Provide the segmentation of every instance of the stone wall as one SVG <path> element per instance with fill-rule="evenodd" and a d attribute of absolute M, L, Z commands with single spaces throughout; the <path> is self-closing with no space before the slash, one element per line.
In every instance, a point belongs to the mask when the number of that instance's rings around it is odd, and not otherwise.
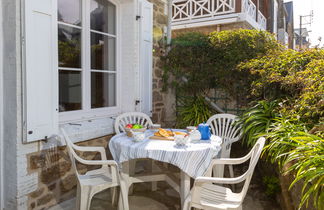
<path fill-rule="evenodd" d="M 160 123 L 164 125 L 169 125 L 174 122 L 175 104 L 175 97 L 172 91 L 166 92 L 162 92 L 163 83 L 162 79 L 163 69 L 163 64 L 161 60 L 161 56 L 165 55 L 166 45 L 166 38 L 168 17 L 167 14 L 167 0 L 149 0 L 153 5 L 154 12 L 153 23 L 154 28 L 153 29 L 153 109 L 152 118 L 153 122 Z"/>
<path fill-rule="evenodd" d="M 36 190 L 28 194 L 28 209 L 44 209 L 70 199 L 76 196 L 77 180 L 69 157 L 65 145 L 60 147 L 56 147 L 38 152 L 32 153 L 27 155 L 28 172 L 29 174 L 38 173 L 38 186 Z M 80 146 L 99 146 L 107 148 L 109 140 L 111 136 L 106 136 L 94 139 L 79 143 Z M 93 152 L 85 152 L 79 155 L 85 159 L 91 160 L 100 159 L 99 153 Z M 90 167 L 80 164 L 76 165 L 80 173 L 83 173 L 90 169 L 94 169 L 101 166 L 94 166 Z M 111 155 L 107 152 L 108 159 L 112 159 Z"/>

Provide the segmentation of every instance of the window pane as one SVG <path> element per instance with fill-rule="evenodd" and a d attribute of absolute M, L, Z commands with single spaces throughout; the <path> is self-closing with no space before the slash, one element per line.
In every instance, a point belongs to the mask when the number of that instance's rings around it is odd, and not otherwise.
<path fill-rule="evenodd" d="M 94 108 L 107 107 L 116 106 L 116 78 L 115 74 L 108 73 L 104 73 L 92 72 L 91 75 L 91 107 Z"/>
<path fill-rule="evenodd" d="M 90 19 L 91 25 L 91 29 L 94 30 L 111 34 L 115 34 L 115 18 L 116 8 L 113 4 L 106 0 L 91 0 L 91 21 Z"/>
<path fill-rule="evenodd" d="M 72 71 L 60 70 L 59 73 L 59 111 L 62 112 L 66 111 L 79 110 L 82 108 L 81 103 L 82 99 L 81 92 L 81 72 L 77 71 Z"/>
<path fill-rule="evenodd" d="M 91 67 L 92 69 L 101 70 L 107 70 L 114 71 L 115 69 L 115 42 L 116 42 L 115 38 L 91 32 Z"/>
<path fill-rule="evenodd" d="M 58 0 L 58 21 L 62 21 L 63 22 L 80 26 L 81 24 L 81 4 L 80 0 Z"/>
<path fill-rule="evenodd" d="M 67 26 L 62 25 L 58 25 L 58 41 L 59 61 L 59 65 L 60 67 L 81 68 L 81 30 Z"/>

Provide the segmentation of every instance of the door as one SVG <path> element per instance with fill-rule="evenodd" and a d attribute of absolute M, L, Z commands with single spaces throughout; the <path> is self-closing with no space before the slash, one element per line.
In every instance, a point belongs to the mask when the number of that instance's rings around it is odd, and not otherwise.
<path fill-rule="evenodd" d="M 139 97 L 140 95 L 139 103 L 139 107 L 140 111 L 149 115 L 150 117 L 152 114 L 152 74 L 153 52 L 152 54 L 153 46 L 153 5 L 146 0 L 139 0 L 139 14 L 138 20 L 140 21 L 139 25 L 140 29 L 139 40 L 140 38 L 139 45 L 139 53 L 140 51 L 139 58 Z"/>

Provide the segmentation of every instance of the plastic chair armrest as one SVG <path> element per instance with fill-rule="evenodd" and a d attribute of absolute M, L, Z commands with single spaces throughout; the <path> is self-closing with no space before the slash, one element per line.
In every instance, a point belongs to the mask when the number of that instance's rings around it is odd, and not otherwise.
<path fill-rule="evenodd" d="M 199 185 L 199 186 L 205 183 L 209 183 L 226 184 L 236 184 L 240 183 L 245 180 L 247 173 L 244 173 L 244 174 L 238 177 L 232 178 L 225 178 L 207 177 L 197 177 L 195 180 L 195 185 Z"/>

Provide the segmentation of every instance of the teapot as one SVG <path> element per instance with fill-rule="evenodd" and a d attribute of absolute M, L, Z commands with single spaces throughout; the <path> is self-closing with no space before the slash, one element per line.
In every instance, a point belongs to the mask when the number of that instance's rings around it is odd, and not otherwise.
<path fill-rule="evenodd" d="M 189 131 L 189 135 L 192 141 L 199 141 L 201 138 L 201 134 L 195 127 L 190 133 Z"/>

